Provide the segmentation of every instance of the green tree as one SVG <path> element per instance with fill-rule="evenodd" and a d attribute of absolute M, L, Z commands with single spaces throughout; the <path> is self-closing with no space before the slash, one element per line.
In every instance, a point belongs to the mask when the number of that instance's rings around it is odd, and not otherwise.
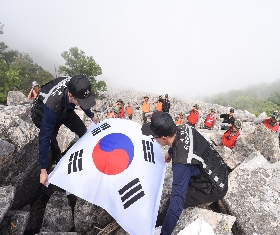
<path fill-rule="evenodd" d="M 36 63 L 34 63 L 32 59 L 28 54 L 24 53 L 18 53 L 18 56 L 14 61 L 10 67 L 10 68 L 14 70 L 19 71 L 19 75 L 18 75 L 21 82 L 20 90 L 27 96 L 31 88 L 31 84 L 34 80 L 38 82 L 41 86 L 42 85 L 52 80 L 53 80 L 53 75 L 49 72 L 45 70 L 40 66 Z"/>
<path fill-rule="evenodd" d="M 7 99 L 7 95 L 10 90 L 18 90 L 21 84 L 21 82 L 18 76 L 18 71 L 13 69 L 9 68 L 5 60 L 0 58 L 0 99 L 0 103 L 6 103 Z"/>
<path fill-rule="evenodd" d="M 76 47 L 73 47 L 69 49 L 69 52 L 66 51 L 61 54 L 65 61 L 65 65 L 63 66 L 59 66 L 59 70 L 58 72 L 65 75 L 72 76 L 79 74 L 85 75 L 90 81 L 92 86 L 92 91 L 95 96 L 98 96 L 99 92 L 106 91 L 107 87 L 106 88 L 106 83 L 103 81 L 97 81 L 95 77 L 102 74 L 102 70 L 100 66 L 95 61 L 92 56 L 86 56 L 84 51 L 80 50 Z"/>

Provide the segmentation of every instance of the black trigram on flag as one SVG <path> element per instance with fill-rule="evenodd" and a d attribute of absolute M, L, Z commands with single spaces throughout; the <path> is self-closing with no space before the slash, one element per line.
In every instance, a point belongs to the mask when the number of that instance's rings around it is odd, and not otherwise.
<path fill-rule="evenodd" d="M 145 161 L 151 162 L 155 164 L 154 158 L 153 143 L 153 142 L 142 140 L 143 149 L 144 153 L 144 157 Z"/>
<path fill-rule="evenodd" d="M 73 172 L 77 172 L 78 170 L 80 171 L 84 170 L 82 168 L 82 161 L 83 149 L 79 150 L 81 151 L 76 151 L 76 152 L 71 154 L 69 159 L 68 168 L 68 174 L 69 174 Z"/>
<path fill-rule="evenodd" d="M 144 191 L 142 191 L 142 187 L 138 177 L 130 182 L 121 189 L 118 191 L 121 197 L 122 202 L 123 202 L 124 209 L 128 208 L 130 206 L 135 202 L 141 198 L 145 195 Z"/>

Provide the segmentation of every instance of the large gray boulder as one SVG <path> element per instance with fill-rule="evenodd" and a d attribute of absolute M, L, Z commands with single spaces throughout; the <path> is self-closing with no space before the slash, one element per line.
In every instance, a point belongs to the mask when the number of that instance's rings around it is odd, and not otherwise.
<path fill-rule="evenodd" d="M 23 104 L 27 103 L 31 103 L 33 101 L 29 101 L 27 98 L 22 92 L 18 91 L 10 91 L 8 92 L 7 101 L 7 105 L 12 106 L 14 106 Z"/>
<path fill-rule="evenodd" d="M 77 199 L 74 211 L 74 217 L 75 231 L 82 234 L 85 234 L 90 232 L 90 234 L 96 234 L 106 227 L 106 225 L 113 221 L 114 220 L 108 212 L 102 208 L 96 205 L 90 203 L 80 198 L 77 198 Z"/>
<path fill-rule="evenodd" d="M 71 230 L 74 226 L 72 212 L 71 206 L 68 203 L 68 199 L 65 192 L 61 192 L 55 191 L 52 195 L 46 207 L 44 216 L 42 226 L 41 232 L 45 231 L 58 232 L 70 232 Z"/>
<path fill-rule="evenodd" d="M 3 220 L 0 224 L 0 228 L 1 234 L 10 234 L 23 235 L 25 232 L 29 217 L 29 212 L 24 211 L 20 211 L 16 210 L 18 211 L 8 211 Z"/>
<path fill-rule="evenodd" d="M 0 222 L 2 221 L 5 215 L 11 207 L 12 205 L 15 193 L 15 187 L 11 186 L 8 186 L 0 187 Z"/>
<path fill-rule="evenodd" d="M 280 171 L 280 162 L 270 164 L 259 152 L 255 152 L 229 174 L 229 188 L 227 194 L 222 200 L 223 204 L 230 214 L 236 217 L 237 223 L 235 229 L 235 234 L 252 235 L 262 235 L 264 234 L 269 235 L 280 234 L 280 177 L 279 179 Z"/>
<path fill-rule="evenodd" d="M 279 140 L 278 135 L 273 132 L 262 124 L 260 124 L 256 126 L 255 131 L 251 134 L 249 134 L 246 138 L 247 143 L 252 144 L 256 150 L 258 150 L 268 161 L 272 162 L 272 163 L 280 160 L 280 155 Z"/>
<path fill-rule="evenodd" d="M 225 162 L 230 169 L 234 169 L 235 168 L 240 164 L 251 154 L 256 151 L 253 146 L 247 143 L 245 139 L 246 138 L 240 137 L 235 145 L 232 149 L 232 153 L 231 156 L 229 156 Z M 226 148 L 225 146 L 224 148 Z"/>
<path fill-rule="evenodd" d="M 224 235 L 232 235 L 231 229 L 236 219 L 234 216 L 214 212 L 210 210 L 193 207 L 194 208 L 190 208 L 184 209 L 174 230 L 172 234 L 175 235 L 179 233 L 179 232 L 198 218 L 200 218 L 210 225 L 212 228 L 215 234 Z"/>
<path fill-rule="evenodd" d="M 20 105 L 16 106 L 7 106 L 1 110 L 0 125 L 1 132 L 0 133 L 1 145 L 4 151 L 0 153 L 0 186 L 7 185 L 15 185 L 16 191 L 12 209 L 19 209 L 32 201 L 34 197 L 34 194 L 39 188 L 40 183 L 38 178 L 40 170 L 38 159 L 38 130 L 32 122 L 30 118 L 30 105 Z"/>

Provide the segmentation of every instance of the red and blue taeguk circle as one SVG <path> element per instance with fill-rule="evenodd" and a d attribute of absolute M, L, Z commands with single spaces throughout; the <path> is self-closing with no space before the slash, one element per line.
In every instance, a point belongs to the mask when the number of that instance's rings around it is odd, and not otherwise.
<path fill-rule="evenodd" d="M 93 161 L 97 169 L 101 172 L 108 175 L 115 175 L 120 173 L 127 169 L 132 161 L 134 156 L 134 146 L 130 138 L 124 134 L 118 133 L 112 133 L 105 136 L 101 139 L 99 141 L 94 148 L 92 154 Z"/>

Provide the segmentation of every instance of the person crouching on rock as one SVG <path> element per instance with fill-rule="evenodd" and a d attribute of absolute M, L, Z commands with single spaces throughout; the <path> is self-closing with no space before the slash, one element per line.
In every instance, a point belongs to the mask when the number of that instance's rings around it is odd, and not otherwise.
<path fill-rule="evenodd" d="M 276 110 L 277 111 L 272 112 L 270 116 L 270 117 L 255 119 L 254 122 L 257 125 L 261 123 L 262 123 L 269 129 L 279 135 L 280 133 L 279 123 L 280 119 L 280 112 Z"/>
<path fill-rule="evenodd" d="M 213 107 L 210 111 L 211 112 L 207 114 L 202 116 L 202 118 L 205 118 L 204 125 L 204 129 L 212 130 L 213 129 L 216 122 L 216 117 L 215 115 L 216 111 Z"/>
<path fill-rule="evenodd" d="M 172 158 L 172 164 L 173 178 L 171 194 L 163 210 L 159 213 L 157 218 L 156 227 L 162 226 L 161 231 L 161 235 L 171 235 L 184 208 L 191 207 L 219 200 L 225 196 L 228 189 L 228 174 L 227 167 L 222 158 L 217 151 L 211 148 L 209 143 L 196 129 L 186 125 L 182 125 L 176 126 L 174 121 L 168 112 L 154 112 L 151 119 L 151 123 L 142 124 L 142 134 L 147 136 L 151 135 L 159 145 L 170 147 L 165 156 L 165 162 L 170 162 Z"/>
<path fill-rule="evenodd" d="M 186 113 L 190 113 L 189 114 L 187 118 L 188 120 L 188 125 L 193 126 L 191 127 L 195 127 L 195 126 L 199 119 L 199 111 L 198 113 L 199 106 L 200 105 L 196 104 Z"/>
<path fill-rule="evenodd" d="M 237 141 L 240 137 L 240 133 L 239 131 L 241 127 L 241 124 L 239 120 L 235 120 L 233 124 L 227 124 L 227 125 L 229 128 L 230 129 L 226 131 L 222 137 L 222 144 L 227 147 L 231 149 L 234 147 L 237 142 Z"/>

